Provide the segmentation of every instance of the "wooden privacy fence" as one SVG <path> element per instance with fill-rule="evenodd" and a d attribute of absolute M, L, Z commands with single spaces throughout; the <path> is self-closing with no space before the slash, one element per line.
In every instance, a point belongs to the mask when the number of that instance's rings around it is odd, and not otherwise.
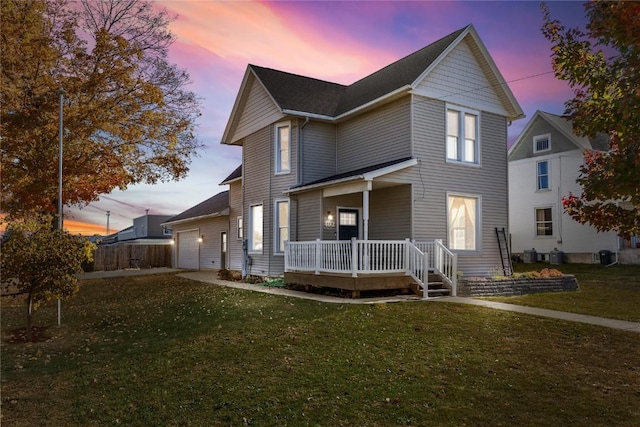
<path fill-rule="evenodd" d="M 94 271 L 107 271 L 131 268 L 147 268 L 168 267 L 172 267 L 172 249 L 171 245 L 139 245 L 117 244 L 115 245 L 102 245 L 98 246 L 94 254 Z"/>

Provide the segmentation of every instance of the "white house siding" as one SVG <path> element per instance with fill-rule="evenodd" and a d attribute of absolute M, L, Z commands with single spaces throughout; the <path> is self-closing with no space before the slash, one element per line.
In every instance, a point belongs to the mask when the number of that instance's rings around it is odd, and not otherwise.
<path fill-rule="evenodd" d="M 485 72 L 478 62 L 472 46 L 464 40 L 460 43 L 444 58 L 438 64 L 416 88 L 416 93 L 433 98 L 479 110 L 492 112 L 506 117 L 507 113 L 494 89 L 494 85 L 487 78 Z"/>
<path fill-rule="evenodd" d="M 301 183 L 308 183 L 336 174 L 336 126 L 332 124 L 311 121 L 301 130 L 302 136 L 301 149 L 302 161 L 302 175 Z"/>
<path fill-rule="evenodd" d="M 241 99 L 239 106 L 241 110 L 236 112 L 237 121 L 234 134 L 231 140 L 236 141 L 259 131 L 274 122 L 284 117 L 271 98 L 257 79 L 251 74 L 247 83 L 252 87 L 245 98 Z"/>
<path fill-rule="evenodd" d="M 229 224 L 228 247 L 228 268 L 234 270 L 240 271 L 242 268 L 242 258 L 243 254 L 242 247 L 242 239 L 238 238 L 237 216 L 243 216 L 243 223 L 246 223 L 246 219 L 243 214 L 242 203 L 242 180 L 238 180 L 230 184 L 229 193 L 229 203 L 230 207 Z M 243 225 L 243 232 L 246 232 L 246 225 Z"/>
<path fill-rule="evenodd" d="M 617 238 L 614 232 L 599 233 L 592 227 L 575 222 L 563 211 L 561 198 L 571 192 L 576 194 L 581 191 L 576 179 L 583 159 L 581 150 L 574 150 L 537 156 L 509 162 L 509 189 L 510 211 L 509 219 L 513 252 L 518 253 L 535 248 L 537 252 L 546 254 L 555 249 L 565 252 L 567 257 L 579 262 L 593 262 L 597 260 L 593 255 L 604 249 L 615 251 L 617 246 Z M 552 207 L 552 236 L 536 236 L 535 217 L 535 208 Z M 537 175 L 537 163 L 546 159 L 549 163 L 549 190 L 537 191 L 536 185 Z M 552 145 L 554 140 L 552 135 Z"/>
<path fill-rule="evenodd" d="M 411 152 L 410 137 L 411 133 L 410 97 L 406 97 L 375 110 L 338 125 L 337 130 L 338 134 L 337 153 L 337 174 L 409 156 Z"/>

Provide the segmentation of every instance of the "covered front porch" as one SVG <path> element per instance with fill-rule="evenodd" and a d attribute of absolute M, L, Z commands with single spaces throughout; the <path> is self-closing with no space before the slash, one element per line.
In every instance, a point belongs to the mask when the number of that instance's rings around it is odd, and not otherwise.
<path fill-rule="evenodd" d="M 425 298 L 457 294 L 457 256 L 448 249 L 438 240 L 427 242 L 413 242 L 408 239 L 402 240 L 359 240 L 354 237 L 349 241 L 333 241 L 321 240 L 297 242 L 285 242 L 285 282 L 311 286 L 341 289 L 351 291 L 353 297 L 359 297 L 362 291 L 397 289 L 400 290 L 411 290 Z"/>

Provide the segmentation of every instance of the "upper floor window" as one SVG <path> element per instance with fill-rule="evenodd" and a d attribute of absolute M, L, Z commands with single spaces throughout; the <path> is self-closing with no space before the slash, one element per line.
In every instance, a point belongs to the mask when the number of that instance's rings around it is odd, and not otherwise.
<path fill-rule="evenodd" d="M 288 173 L 290 170 L 290 127 L 289 123 L 276 125 L 275 140 L 275 173 Z"/>
<path fill-rule="evenodd" d="M 553 236 L 552 208 L 536 208 L 535 210 L 536 220 L 536 236 Z"/>
<path fill-rule="evenodd" d="M 447 160 L 473 164 L 479 164 L 479 126 L 478 113 L 470 110 L 449 107 L 447 110 Z"/>
<path fill-rule="evenodd" d="M 537 162 L 537 190 L 549 190 L 549 168 L 548 161 L 543 161 Z"/>
<path fill-rule="evenodd" d="M 544 135 L 538 135 L 533 137 L 533 149 L 534 153 L 551 150 L 551 141 L 550 134 L 546 134 Z"/>
<path fill-rule="evenodd" d="M 476 240 L 477 241 L 479 219 L 478 198 L 453 195 L 448 195 L 448 211 L 449 245 L 451 249 L 458 250 L 477 250 Z"/>
<path fill-rule="evenodd" d="M 285 242 L 289 240 L 289 204 L 288 200 L 277 200 L 275 203 L 275 211 L 274 246 L 275 253 L 284 253 L 285 247 Z"/>

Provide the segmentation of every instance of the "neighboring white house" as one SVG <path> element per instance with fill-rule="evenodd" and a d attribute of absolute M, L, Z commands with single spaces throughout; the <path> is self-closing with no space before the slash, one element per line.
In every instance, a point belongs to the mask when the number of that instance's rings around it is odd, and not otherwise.
<path fill-rule="evenodd" d="M 606 250 L 612 252 L 612 262 L 619 248 L 619 240 L 614 232 L 599 232 L 593 227 L 576 222 L 563 211 L 562 198 L 570 193 L 581 194 L 581 188 L 577 181 L 580 166 L 584 163 L 584 150 L 606 151 L 609 147 L 606 137 L 591 139 L 574 135 L 571 121 L 563 117 L 537 110 L 509 151 L 508 158 L 509 180 L 509 227 L 511 235 L 512 253 L 519 254 L 536 249 L 538 260 L 549 260 L 549 255 L 553 250 L 562 251 L 564 262 L 588 263 L 600 263 L 599 251 Z"/>

